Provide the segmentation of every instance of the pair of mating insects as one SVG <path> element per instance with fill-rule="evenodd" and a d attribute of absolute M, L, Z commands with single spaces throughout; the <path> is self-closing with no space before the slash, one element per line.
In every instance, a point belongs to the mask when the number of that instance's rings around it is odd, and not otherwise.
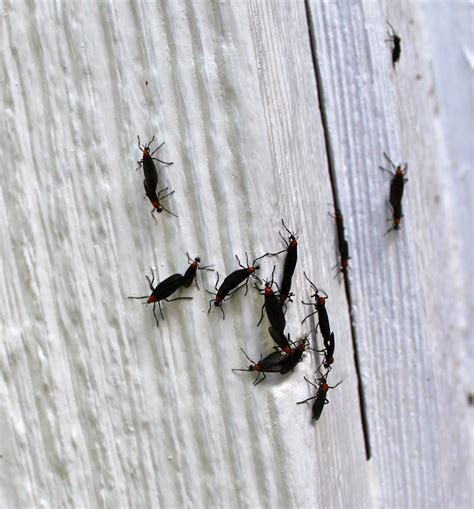
<path fill-rule="evenodd" d="M 405 182 L 409 181 L 405 177 L 409 168 L 406 162 L 404 165 L 395 165 L 384 151 L 383 154 L 394 170 L 393 172 L 381 166 L 378 167 L 383 171 L 388 173 L 393 176 L 390 183 L 389 202 L 392 209 L 392 225 L 386 233 L 391 231 L 400 229 L 400 223 L 403 216 L 402 207 L 402 200 Z"/>
<path fill-rule="evenodd" d="M 152 138 L 147 144 L 141 145 L 139 136 L 137 134 L 138 143 L 138 147 L 142 152 L 142 159 L 136 163 L 138 163 L 137 171 L 143 165 L 144 177 L 145 177 L 143 182 L 147 198 L 149 199 L 153 206 L 151 213 L 154 220 L 156 221 L 154 214 L 156 212 L 160 213 L 164 210 L 168 213 L 177 217 L 177 215 L 170 211 L 160 201 L 176 192 L 174 190 L 168 193 L 163 195 L 168 189 L 168 187 L 166 187 L 157 192 L 158 180 L 158 174 L 153 160 L 155 160 L 165 165 L 169 166 L 173 164 L 173 162 L 166 162 L 153 156 L 164 144 L 166 142 L 162 142 L 153 152 L 150 152 L 150 146 L 154 139 L 154 135 Z"/>

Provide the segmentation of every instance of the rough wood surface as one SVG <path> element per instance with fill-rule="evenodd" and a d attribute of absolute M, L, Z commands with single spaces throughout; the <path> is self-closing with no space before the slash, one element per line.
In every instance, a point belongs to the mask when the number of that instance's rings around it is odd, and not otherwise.
<path fill-rule="evenodd" d="M 457 234 L 451 211 L 451 202 L 446 186 L 448 166 L 442 148 L 432 79 L 425 51 L 424 24 L 417 5 L 412 2 L 403 2 L 403 14 L 368 2 L 311 2 L 311 11 L 326 113 L 342 210 L 348 218 L 347 230 L 352 248 L 351 273 L 353 312 L 365 391 L 374 466 L 379 481 L 377 499 L 382 507 L 424 507 L 432 505 L 466 507 L 469 502 L 469 471 L 472 460 L 471 452 L 456 437 L 460 432 L 467 438 L 466 394 L 458 390 L 463 362 L 464 345 L 462 307 L 452 298 L 446 310 L 444 294 L 449 286 L 461 301 L 466 296 L 459 277 Z M 409 161 L 409 181 L 406 186 L 402 231 L 383 236 L 390 213 L 386 205 L 390 179 L 376 168 L 384 164 L 383 150 L 398 162 Z M 391 65 L 385 20 L 389 20 L 403 36 L 402 56 L 395 72 Z M 453 473 L 460 483 L 451 483 Z"/>
<path fill-rule="evenodd" d="M 472 454 L 459 440 L 467 425 L 464 394 L 456 394 L 457 365 L 462 366 L 462 344 L 457 335 L 455 300 L 452 317 L 441 311 L 447 281 L 462 292 L 454 244 L 456 237 L 443 188 L 443 166 L 438 160 L 438 137 L 428 64 L 423 57 L 419 12 L 409 3 L 406 20 L 389 17 L 411 39 L 394 74 L 385 40 L 387 13 L 374 2 L 213 2 L 187 0 L 182 2 L 73 4 L 2 2 L 3 120 L 1 218 L 1 388 L 0 505 L 4 507 L 462 507 L 468 500 L 467 482 Z M 272 349 L 266 321 L 257 329 L 262 299 L 253 290 L 226 303 L 226 321 L 216 309 L 206 312 L 216 273 L 198 273 L 200 288 L 180 291 L 195 300 L 167 303 L 158 329 L 151 310 L 126 297 L 149 292 L 144 276 L 152 265 L 160 278 L 187 269 L 186 250 L 225 275 L 236 268 L 235 254 L 252 257 L 281 248 L 281 217 L 299 234 L 299 257 L 293 289 L 297 295 L 287 314 L 288 330 L 295 339 L 309 329 L 300 323 L 307 311 L 298 303 L 310 295 L 302 270 L 329 293 L 328 310 L 337 340 L 336 359 L 330 382 L 345 381 L 327 397 L 331 400 L 316 427 L 310 421 L 310 406 L 294 404 L 312 394 L 302 376 L 311 377 L 319 359 L 311 352 L 290 376 L 271 375 L 255 388 L 252 373 L 233 373 L 230 369 L 249 365 L 239 347 L 255 359 Z M 372 459 L 366 462 L 348 299 L 332 267 L 337 262 L 334 220 L 328 214 L 334 201 L 326 141 L 333 152 L 333 171 L 351 245 L 352 311 L 365 394 Z M 159 168 L 160 185 L 176 191 L 166 204 L 179 218 L 162 213 L 154 224 L 137 164 L 136 135 L 167 141 L 159 155 L 175 165 Z M 403 231 L 384 236 L 389 179 L 378 170 L 384 149 L 396 159 L 410 161 Z M 324 101 L 320 106 L 308 23 L 312 26 Z M 260 277 L 267 278 L 282 259 L 265 259 Z M 324 127 L 320 107 L 327 113 Z"/>

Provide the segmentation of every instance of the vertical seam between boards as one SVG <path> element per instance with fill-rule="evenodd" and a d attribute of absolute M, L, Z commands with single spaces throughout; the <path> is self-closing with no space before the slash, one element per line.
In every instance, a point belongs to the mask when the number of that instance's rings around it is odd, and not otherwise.
<path fill-rule="evenodd" d="M 330 140 L 328 121 L 324 107 L 324 97 L 321 70 L 318 65 L 317 57 L 316 42 L 313 27 L 309 2 L 311 0 L 305 0 L 305 9 L 312 60 L 316 86 L 316 90 L 321 118 L 326 155 L 330 181 L 335 209 L 340 209 L 339 204 L 336 173 L 333 152 Z M 357 335 L 353 320 L 353 309 L 350 284 L 347 271 L 344 271 L 343 276 L 347 302 L 348 302 L 351 334 L 354 356 L 354 361 L 358 384 L 359 401 L 366 456 L 367 461 L 371 458 L 371 453 L 368 422 L 366 408 L 364 389 L 362 381 L 359 357 L 357 345 Z"/>

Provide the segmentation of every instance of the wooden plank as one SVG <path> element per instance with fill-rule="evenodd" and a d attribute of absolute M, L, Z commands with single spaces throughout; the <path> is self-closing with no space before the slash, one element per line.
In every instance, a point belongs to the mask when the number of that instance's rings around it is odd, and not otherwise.
<path fill-rule="evenodd" d="M 443 295 L 451 284 L 462 293 L 456 246 L 457 233 L 449 207 L 450 199 L 444 183 L 446 168 L 425 44 L 424 23 L 416 3 L 403 2 L 403 12 L 370 1 L 348 2 L 311 2 L 311 13 L 329 133 L 342 208 L 348 221 L 347 230 L 351 247 L 351 282 L 355 325 L 366 396 L 369 430 L 373 453 L 374 489 L 378 506 L 390 507 L 467 506 L 470 492 L 466 467 L 473 459 L 455 436 L 466 435 L 467 419 L 465 397 L 457 391 L 463 354 L 462 340 L 456 332 L 462 330 L 461 307 L 450 298 L 450 312 L 446 311 Z M 389 179 L 376 168 L 384 163 L 383 150 L 396 161 L 408 161 L 410 171 L 404 199 L 405 217 L 401 231 L 384 235 Z M 390 49 L 384 42 L 387 18 L 396 27 L 403 40 L 401 60 L 395 71 L 391 68 Z"/>
<path fill-rule="evenodd" d="M 387 507 L 468 506 L 470 452 L 458 438 L 469 434 L 464 393 L 458 391 L 463 357 L 461 307 L 463 289 L 454 227 L 445 186 L 446 173 L 424 38 L 424 21 L 415 3 L 404 3 L 404 18 L 372 1 L 310 3 L 327 125 L 323 130 L 304 2 L 247 1 L 226 3 L 191 1 L 156 4 L 6 4 L 2 20 L 4 140 L 2 160 L 12 162 L 12 170 L 2 172 L 1 217 L 1 329 L 0 368 L 2 378 L 0 506 L 39 505 L 173 507 Z M 299 259 L 293 287 L 296 297 L 287 314 L 288 330 L 296 338 L 308 329 L 300 323 L 307 312 L 298 302 L 310 294 L 302 270 L 329 293 L 328 307 L 338 346 L 330 383 L 345 382 L 329 394 L 330 403 L 316 427 L 310 423 L 310 406 L 295 406 L 295 402 L 312 394 L 302 376 L 311 377 L 318 360 L 311 353 L 290 377 L 273 376 L 254 388 L 251 374 L 230 372 L 248 364 L 239 347 L 255 359 L 273 348 L 264 324 L 256 329 L 262 300 L 253 290 L 226 303 L 225 322 L 217 309 L 206 314 L 216 274 L 199 272 L 200 292 L 193 288 L 182 292 L 195 300 L 165 304 L 165 319 L 157 329 L 151 312 L 126 296 L 148 293 L 145 274 L 153 264 L 160 278 L 186 269 L 186 251 L 226 274 L 236 268 L 235 254 L 255 256 L 282 248 L 277 234 L 282 216 L 299 234 Z M 328 213 L 334 200 L 324 136 L 332 150 L 333 172 L 351 246 L 352 313 L 361 365 L 373 458 L 366 462 L 348 302 L 331 266 L 336 263 L 335 223 Z M 180 217 L 160 215 L 155 226 L 144 199 L 135 135 L 167 141 L 159 156 L 174 161 L 174 166 L 159 169 L 160 184 L 176 190 L 166 205 Z M 389 179 L 377 169 L 385 149 L 396 160 L 408 160 L 410 170 L 402 231 L 385 236 Z M 394 73 L 385 39 L 387 17 L 403 36 L 402 60 Z M 260 276 L 266 278 L 282 259 L 264 259 Z"/>
<path fill-rule="evenodd" d="M 305 12 L 303 3 L 237 2 L 226 4 L 192 1 L 160 4 L 8 4 L 2 22 L 5 62 L 5 160 L 14 161 L 14 171 L 2 173 L 2 321 L 5 331 L 0 358 L 6 399 L 2 483 L 2 506 L 68 505 L 83 506 L 307 507 L 363 504 L 369 494 L 345 295 L 330 269 L 334 261 L 334 223 L 327 213 L 332 199 L 318 109 Z M 151 312 L 126 297 L 148 292 L 144 274 L 155 265 L 159 279 L 186 268 L 186 250 L 225 274 L 236 268 L 234 253 L 255 255 L 282 247 L 277 233 L 282 217 L 300 233 L 300 257 L 294 287 L 298 300 L 310 294 L 302 275 L 303 268 L 330 294 L 329 306 L 338 342 L 338 357 L 332 380 L 344 379 L 316 428 L 310 424 L 310 408 L 294 404 L 311 393 L 302 375 L 311 376 L 317 362 L 310 356 L 286 379 L 277 375 L 254 389 L 251 375 L 231 372 L 231 368 L 247 365 L 238 347 L 243 347 L 254 358 L 273 347 L 264 327 L 255 328 L 262 300 L 252 291 L 227 303 L 225 323 L 216 309 L 207 315 L 209 295 L 190 289 L 194 301 L 170 303 L 158 330 Z M 180 218 L 162 215 L 155 226 L 143 197 L 141 172 L 134 172 L 139 154 L 135 134 L 168 142 L 159 154 L 175 164 L 159 170 L 161 184 L 177 190 L 167 204 Z M 288 329 L 295 338 L 306 329 L 300 325 L 305 310 L 294 304 L 288 311 Z M 199 274 L 202 288 L 213 288 L 215 275 Z M 265 261 L 261 276 L 269 277 L 274 259 Z M 351 471 L 351 483 L 340 483 L 343 474 Z"/>

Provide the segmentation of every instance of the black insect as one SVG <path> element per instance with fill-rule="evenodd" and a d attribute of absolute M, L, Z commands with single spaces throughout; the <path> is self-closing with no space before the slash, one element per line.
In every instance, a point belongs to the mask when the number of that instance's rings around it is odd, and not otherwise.
<path fill-rule="evenodd" d="M 186 253 L 188 258 L 189 266 L 185 273 L 183 277 L 182 286 L 186 287 L 190 287 L 190 286 L 194 280 L 199 291 L 199 286 L 197 282 L 196 275 L 197 270 L 204 270 L 213 271 L 213 269 L 209 266 L 199 267 L 201 261 L 199 257 L 194 258 L 194 260 L 190 257 L 188 253 Z"/>
<path fill-rule="evenodd" d="M 324 338 L 325 353 L 324 366 L 326 369 L 330 369 L 330 365 L 334 363 L 335 340 L 333 331 L 328 338 Z"/>
<path fill-rule="evenodd" d="M 324 357 L 320 365 L 317 370 L 319 371 L 323 366 L 326 370 L 326 375 L 331 371 L 332 367 L 331 365 L 334 363 L 335 339 L 332 331 L 328 339 L 324 339 L 324 349 L 320 350 L 315 350 L 316 352 L 324 354 Z"/>
<path fill-rule="evenodd" d="M 153 313 L 157 324 L 159 327 L 158 319 L 156 315 L 155 308 L 156 304 L 158 303 L 162 319 L 164 319 L 160 302 L 162 300 L 169 302 L 179 300 L 192 300 L 192 297 L 180 297 L 172 299 L 167 298 L 172 294 L 182 285 L 183 279 L 183 275 L 177 273 L 170 276 L 153 287 L 154 277 L 154 273 L 151 268 L 152 275 L 152 279 L 146 276 L 152 293 L 148 296 L 134 297 L 127 297 L 130 299 L 147 299 L 146 305 L 147 304 L 153 303 Z"/>
<path fill-rule="evenodd" d="M 215 295 L 215 298 L 210 300 L 208 313 L 210 312 L 212 304 L 217 307 L 220 307 L 224 320 L 225 316 L 222 306 L 222 302 L 230 298 L 245 285 L 246 289 L 245 296 L 248 292 L 248 278 L 251 276 L 259 280 L 255 273 L 261 267 L 255 265 L 256 259 L 250 267 L 247 254 L 246 253 L 247 267 L 242 265 L 237 255 L 236 258 L 238 263 L 241 268 L 233 272 L 226 277 L 218 289 L 219 277 L 219 273 L 217 273 L 217 281 L 215 285 L 216 293 L 211 292 L 207 290 L 206 291 L 212 295 Z"/>
<path fill-rule="evenodd" d="M 393 43 L 392 52 L 392 62 L 394 69 L 396 63 L 400 59 L 401 51 L 401 39 L 397 33 L 395 31 L 391 24 L 387 21 L 387 23 L 392 31 L 388 33 L 390 39 L 386 39 L 386 42 L 390 42 Z"/>
<path fill-rule="evenodd" d="M 172 165 L 172 162 L 166 162 L 152 156 L 163 146 L 164 142 L 157 147 L 151 154 L 150 151 L 150 145 L 154 139 L 154 135 L 148 143 L 142 146 L 138 134 L 137 136 L 139 149 L 142 150 L 143 155 L 141 160 L 137 162 L 139 165 L 137 169 L 143 165 L 144 175 L 144 181 L 143 181 L 146 194 L 153 206 L 152 213 L 152 217 L 156 220 L 153 212 L 157 212 L 161 213 L 163 210 L 177 217 L 176 215 L 163 206 L 160 200 L 162 200 L 175 192 L 172 191 L 162 196 L 162 193 L 167 192 L 168 186 L 157 193 L 156 191 L 158 184 L 158 176 L 154 161 L 154 159 L 165 165 Z"/>
<path fill-rule="evenodd" d="M 251 363 L 247 369 L 241 369 L 235 368 L 231 371 L 257 371 L 257 376 L 254 381 L 252 385 L 256 385 L 265 379 L 266 377 L 265 373 L 277 373 L 281 371 L 281 362 L 284 356 L 279 352 L 274 352 L 262 359 L 257 363 L 250 359 L 246 353 L 243 349 L 241 349 L 244 354 Z"/>
<path fill-rule="evenodd" d="M 286 355 L 284 359 L 280 362 L 281 368 L 280 372 L 282 375 L 294 370 L 296 366 L 302 359 L 303 353 L 309 348 L 308 333 L 304 338 L 300 340 L 299 344 Z"/>
<path fill-rule="evenodd" d="M 287 299 L 291 299 L 290 293 L 292 276 L 293 276 L 297 262 L 297 244 L 296 235 L 289 230 L 282 219 L 283 226 L 289 234 L 289 239 L 287 245 L 286 255 L 284 265 L 283 274 L 280 286 L 280 300 L 283 304 Z M 280 234 L 284 241 L 286 240 Z"/>
<path fill-rule="evenodd" d="M 350 257 L 349 254 L 349 246 L 347 241 L 345 237 L 344 218 L 342 213 L 340 209 L 335 205 L 335 213 L 334 217 L 336 222 L 338 245 L 340 258 L 340 262 L 341 272 L 345 273 L 347 271 Z"/>
<path fill-rule="evenodd" d="M 341 269 L 343 272 L 347 270 L 350 257 L 349 254 L 349 247 L 348 243 L 346 239 L 345 238 L 340 246 L 341 265 Z"/>
<path fill-rule="evenodd" d="M 305 317 L 302 323 L 308 318 L 314 314 L 318 313 L 319 327 L 325 343 L 331 341 L 331 332 L 329 320 L 327 311 L 325 306 L 328 295 L 323 291 L 317 288 L 307 276 L 305 272 L 304 275 L 305 277 L 315 291 L 311 298 L 315 298 L 316 303 L 308 303 L 301 301 L 303 304 L 307 305 L 314 306 L 316 310 Z M 319 294 L 320 290 L 325 295 L 324 297 Z"/>
<path fill-rule="evenodd" d="M 263 319 L 265 308 L 268 319 L 273 330 L 283 332 L 285 328 L 286 324 L 285 316 L 283 310 L 282 304 L 279 297 L 274 293 L 272 287 L 274 283 L 273 277 L 274 279 L 275 265 L 272 272 L 271 282 L 265 282 L 265 289 L 260 289 L 255 283 L 255 286 L 261 295 L 263 294 L 265 298 L 261 313 L 261 317 L 257 325 L 258 327 Z"/>
<path fill-rule="evenodd" d="M 315 401 L 312 407 L 312 416 L 313 420 L 317 421 L 320 417 L 323 410 L 325 404 L 330 402 L 325 398 L 329 389 L 334 389 L 343 382 L 340 382 L 334 386 L 330 386 L 328 385 L 325 377 L 321 377 L 319 380 L 319 386 L 317 386 L 311 382 L 305 377 L 305 380 L 318 390 L 317 391 L 316 395 L 296 403 L 298 404 L 302 404 L 308 401 L 315 399 Z"/>
<path fill-rule="evenodd" d="M 150 151 L 150 146 L 154 139 L 154 135 L 152 138 L 147 144 L 141 145 L 139 136 L 137 134 L 138 143 L 138 147 L 143 153 L 142 159 L 136 163 L 140 164 L 137 169 L 143 165 L 145 178 L 149 178 L 155 175 L 156 183 L 159 181 L 156 175 L 156 169 L 153 160 L 159 161 L 161 163 L 165 165 L 172 165 L 174 162 L 166 162 L 153 156 L 164 144 L 166 142 L 162 142 L 151 154 Z"/>
<path fill-rule="evenodd" d="M 168 187 L 165 188 L 156 193 L 156 187 L 153 191 L 148 188 L 146 182 L 144 181 L 145 186 L 146 194 L 153 206 L 154 207 L 151 212 L 152 216 L 156 223 L 156 219 L 154 215 L 155 212 L 161 213 L 163 210 L 172 215 L 178 217 L 177 215 L 168 209 L 162 204 L 161 200 L 171 195 L 175 192 L 174 190 L 162 196 L 161 194 L 167 191 Z"/>
<path fill-rule="evenodd" d="M 268 330 L 271 336 L 275 342 L 278 346 L 283 352 L 288 354 L 292 352 L 292 347 L 291 349 L 289 335 L 285 337 L 284 331 L 281 331 L 275 330 L 271 327 L 269 327 Z"/>
<path fill-rule="evenodd" d="M 260 256 L 257 260 L 266 256 L 276 256 L 285 252 L 287 253 L 284 264 L 283 274 L 280 286 L 280 300 L 283 304 L 287 299 L 291 301 L 291 296 L 294 295 L 290 293 L 292 277 L 297 263 L 297 244 L 296 234 L 288 230 L 282 218 L 282 223 L 285 230 L 288 232 L 289 236 L 288 243 L 280 232 L 278 233 L 287 247 L 285 249 L 275 253 L 267 253 L 261 257 Z"/>
<path fill-rule="evenodd" d="M 400 229 L 400 223 L 403 216 L 402 207 L 402 200 L 405 182 L 409 181 L 405 177 L 408 170 L 407 162 L 406 164 L 396 166 L 391 160 L 385 152 L 383 154 L 394 170 L 393 172 L 381 166 L 379 168 L 393 176 L 390 185 L 389 201 L 393 214 L 392 213 L 393 224 L 386 233 L 390 232 L 392 230 L 396 230 Z"/>

